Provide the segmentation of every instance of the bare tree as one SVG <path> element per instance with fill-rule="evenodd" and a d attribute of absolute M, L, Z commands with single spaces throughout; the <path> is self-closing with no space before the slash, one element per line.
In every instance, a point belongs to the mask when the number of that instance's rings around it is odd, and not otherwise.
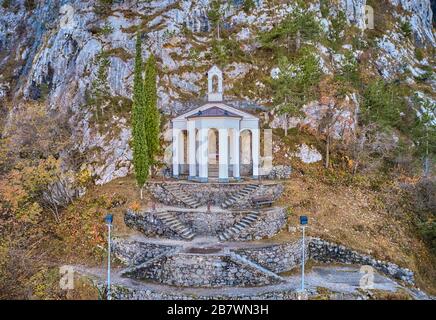
<path fill-rule="evenodd" d="M 325 168 L 329 169 L 330 165 L 330 154 L 332 141 L 332 137 L 334 132 L 334 128 L 342 112 L 338 112 L 332 102 L 330 102 L 327 107 L 326 111 L 320 122 L 319 128 L 318 129 L 324 138 L 326 146 L 325 161 Z"/>

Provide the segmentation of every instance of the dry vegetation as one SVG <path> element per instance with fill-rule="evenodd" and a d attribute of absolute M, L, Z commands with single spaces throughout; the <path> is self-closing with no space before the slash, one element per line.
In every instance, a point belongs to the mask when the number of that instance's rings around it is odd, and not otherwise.
<path fill-rule="evenodd" d="M 309 215 L 310 222 L 309 235 L 317 237 L 348 246 L 363 253 L 372 255 L 378 259 L 387 260 L 409 268 L 415 271 L 418 285 L 434 294 L 436 287 L 435 259 L 428 248 L 418 235 L 412 218 L 413 203 L 407 201 L 408 196 L 398 185 L 389 183 L 383 184 L 378 191 L 371 190 L 369 186 L 350 185 L 346 182 L 335 181 L 333 184 L 322 177 L 306 174 L 295 173 L 291 180 L 286 182 L 285 192 L 280 203 L 289 207 L 292 213 L 289 218 L 291 224 L 298 225 L 298 215 Z"/>

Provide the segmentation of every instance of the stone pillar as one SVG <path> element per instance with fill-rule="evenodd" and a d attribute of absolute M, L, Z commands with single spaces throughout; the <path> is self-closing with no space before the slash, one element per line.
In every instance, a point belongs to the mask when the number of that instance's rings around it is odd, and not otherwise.
<path fill-rule="evenodd" d="M 219 129 L 219 182 L 229 182 L 228 171 L 228 129 Z"/>
<path fill-rule="evenodd" d="M 177 178 L 178 178 L 179 174 L 179 145 L 180 145 L 179 141 L 180 133 L 180 129 L 174 128 L 172 130 L 172 148 L 173 172 L 173 176 Z"/>
<path fill-rule="evenodd" d="M 252 149 L 253 169 L 253 178 L 256 179 L 259 177 L 259 169 L 260 149 L 260 129 L 256 129 L 252 130 Z"/>
<path fill-rule="evenodd" d="M 233 169 L 233 176 L 234 178 L 239 180 L 240 178 L 240 132 L 238 129 L 234 129 L 232 137 L 233 141 L 232 143 L 233 147 L 233 155 L 232 159 Z"/>
<path fill-rule="evenodd" d="M 199 173 L 199 178 L 200 182 L 207 182 L 208 180 L 208 128 L 201 128 L 199 131 L 199 144 L 198 151 Z"/>
<path fill-rule="evenodd" d="M 187 122 L 188 134 L 188 151 L 189 173 L 188 180 L 191 180 L 195 178 L 197 174 L 196 173 L 196 138 L 195 125 L 195 121 L 191 120 Z"/>
<path fill-rule="evenodd" d="M 184 132 L 183 130 L 179 130 L 179 136 L 178 140 L 179 144 L 178 145 L 178 155 L 179 161 L 178 159 L 179 167 L 179 175 L 183 174 L 186 172 L 185 169 L 185 143 Z"/>

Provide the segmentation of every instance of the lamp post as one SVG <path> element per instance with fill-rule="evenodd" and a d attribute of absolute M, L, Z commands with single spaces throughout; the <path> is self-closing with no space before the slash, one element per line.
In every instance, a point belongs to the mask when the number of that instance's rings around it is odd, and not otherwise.
<path fill-rule="evenodd" d="M 108 255 L 107 274 L 107 300 L 111 300 L 111 288 L 110 271 L 111 251 L 111 230 L 113 219 L 113 215 L 111 214 L 107 214 L 105 218 L 105 222 L 108 227 Z"/>
<path fill-rule="evenodd" d="M 300 224 L 302 228 L 302 269 L 301 288 L 301 292 L 304 292 L 305 288 L 304 287 L 304 279 L 305 255 L 305 229 L 308 223 L 308 217 L 306 216 L 300 216 Z"/>

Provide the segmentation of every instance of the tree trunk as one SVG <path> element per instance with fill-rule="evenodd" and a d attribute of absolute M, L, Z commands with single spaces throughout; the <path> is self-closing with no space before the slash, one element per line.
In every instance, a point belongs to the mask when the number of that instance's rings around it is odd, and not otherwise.
<path fill-rule="evenodd" d="M 426 126 L 426 153 L 424 163 L 424 176 L 427 177 L 428 177 L 430 171 L 429 158 L 429 141 L 428 130 L 428 126 Z"/>
<path fill-rule="evenodd" d="M 220 21 L 218 21 L 217 26 L 217 32 L 218 40 L 220 40 Z"/>
<path fill-rule="evenodd" d="M 296 51 L 298 51 L 300 49 L 301 45 L 301 33 L 298 29 L 296 37 Z"/>
<path fill-rule="evenodd" d="M 143 200 L 143 185 L 140 189 L 140 199 Z"/>
<path fill-rule="evenodd" d="M 326 157 L 325 166 L 327 170 L 329 168 L 329 164 L 330 148 L 330 136 L 328 135 L 326 139 Z"/>
<path fill-rule="evenodd" d="M 288 116 L 286 115 L 284 115 L 284 120 L 285 118 L 284 125 L 285 136 L 288 136 Z"/>
<path fill-rule="evenodd" d="M 289 35 L 288 33 L 286 41 L 287 53 L 291 52 L 290 51 L 290 44 Z"/>

